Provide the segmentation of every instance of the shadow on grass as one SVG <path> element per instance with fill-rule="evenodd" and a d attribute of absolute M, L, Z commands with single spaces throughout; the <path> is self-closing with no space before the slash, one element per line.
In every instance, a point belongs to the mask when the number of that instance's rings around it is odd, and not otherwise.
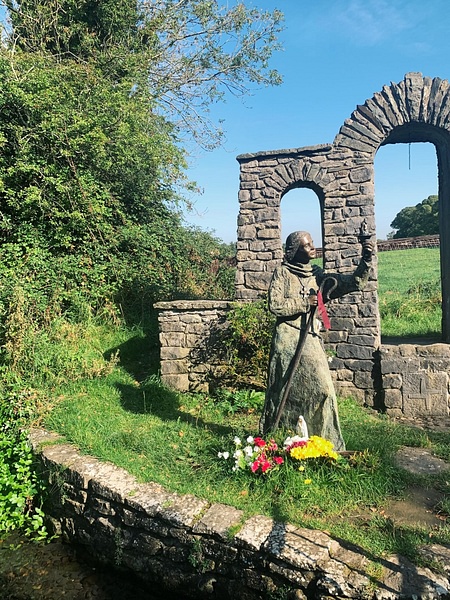
<path fill-rule="evenodd" d="M 178 393 L 162 386 L 158 381 L 148 381 L 139 387 L 135 387 L 131 385 L 116 384 L 117 389 L 119 390 L 122 408 L 127 411 L 136 414 L 150 414 L 161 419 L 163 421 L 170 421 L 187 423 L 201 429 L 207 429 L 221 435 L 230 435 L 234 432 L 233 427 L 218 424 L 184 412 L 180 408 L 180 399 Z"/>
<path fill-rule="evenodd" d="M 125 342 L 115 347 L 111 348 L 104 353 L 104 358 L 109 361 L 114 355 L 118 354 L 119 358 L 119 363 L 134 379 L 140 383 L 144 381 L 149 377 L 158 373 L 160 368 L 157 311 L 151 311 L 147 316 L 145 323 L 141 323 L 136 331 L 136 335 Z"/>

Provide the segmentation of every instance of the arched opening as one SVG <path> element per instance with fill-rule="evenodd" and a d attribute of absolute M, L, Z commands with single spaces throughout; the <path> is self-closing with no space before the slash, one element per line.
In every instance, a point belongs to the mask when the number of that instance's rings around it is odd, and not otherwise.
<path fill-rule="evenodd" d="M 444 336 L 443 313 L 439 299 L 443 289 L 440 252 L 435 239 L 418 238 L 412 242 L 389 240 L 396 231 L 390 226 L 393 220 L 405 207 L 414 207 L 409 215 L 404 215 L 400 220 L 404 228 L 398 232 L 402 238 L 426 235 L 432 231 L 422 227 L 424 223 L 424 207 L 416 208 L 431 196 L 442 195 L 443 190 L 438 188 L 437 149 L 431 138 L 418 140 L 417 132 L 412 136 L 392 136 L 377 152 L 375 163 L 375 214 L 379 253 L 378 267 L 379 287 L 379 305 L 381 316 L 381 336 L 386 340 L 393 336 L 403 338 L 420 338 L 430 341 L 438 341 Z M 413 250 L 407 251 L 413 246 L 417 246 Z M 433 231 L 439 233 L 439 229 Z"/>
<path fill-rule="evenodd" d="M 316 247 L 322 249 L 323 239 L 322 202 L 319 195 L 312 189 L 305 187 L 298 187 L 290 190 L 283 195 L 281 203 L 281 238 L 283 246 L 288 235 L 294 231 L 309 231 Z"/>

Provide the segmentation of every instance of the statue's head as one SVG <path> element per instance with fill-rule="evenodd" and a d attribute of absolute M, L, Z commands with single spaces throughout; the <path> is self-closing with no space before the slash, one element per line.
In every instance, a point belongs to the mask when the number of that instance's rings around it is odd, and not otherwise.
<path fill-rule="evenodd" d="M 298 231 L 290 234 L 286 239 L 285 256 L 285 260 L 290 263 L 298 263 L 307 264 L 311 259 L 315 258 L 316 253 L 313 241 L 310 234 L 305 231 Z"/>

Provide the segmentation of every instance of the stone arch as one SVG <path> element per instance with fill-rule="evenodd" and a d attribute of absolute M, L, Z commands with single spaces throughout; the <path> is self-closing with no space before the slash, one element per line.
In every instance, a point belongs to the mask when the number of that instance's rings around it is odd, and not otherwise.
<path fill-rule="evenodd" d="M 421 73 L 408 73 L 402 82 L 385 87 L 353 112 L 350 119 L 345 121 L 334 141 L 334 146 L 348 148 L 374 157 L 379 147 L 383 145 L 400 143 L 429 142 L 435 145 L 438 165 L 441 262 L 442 310 L 442 337 L 445 342 L 450 342 L 450 86 L 448 81 L 437 78 L 422 77 Z"/>
<path fill-rule="evenodd" d="M 321 191 L 324 262 L 325 269 L 342 273 L 353 270 L 359 259 L 360 249 L 357 235 L 362 222 L 366 221 L 370 231 L 376 237 L 374 209 L 374 156 L 381 145 L 424 141 L 434 143 L 437 152 L 440 208 L 441 272 L 443 299 L 443 339 L 450 343 L 450 85 L 446 80 L 424 77 L 419 73 L 408 73 L 401 82 L 383 86 L 382 90 L 356 108 L 340 129 L 332 144 L 286 150 L 262 152 L 237 156 L 240 166 L 240 211 L 238 223 L 236 296 L 237 300 L 251 300 L 264 296 L 273 271 L 282 259 L 282 242 L 280 238 L 280 204 L 283 194 L 293 187 L 304 185 Z M 345 390 L 349 369 L 355 372 L 348 387 L 369 404 L 374 404 L 382 375 L 377 357 L 382 353 L 377 298 L 377 274 L 375 265 L 372 279 L 365 290 L 332 305 L 333 327 L 328 343 L 336 354 L 334 368 L 343 375 L 337 391 Z"/>
<path fill-rule="evenodd" d="M 314 182 L 305 179 L 289 186 L 285 189 L 281 195 L 280 210 L 283 211 L 283 200 L 288 193 L 297 189 L 307 189 L 314 192 L 318 206 L 321 224 L 321 234 L 323 239 L 323 224 L 324 202 L 325 199 L 323 189 Z M 297 223 L 293 223 L 292 226 L 303 230 L 308 228 L 304 226 L 301 218 L 302 202 L 298 201 L 299 219 Z M 289 231 L 285 231 L 281 241 L 284 242 L 288 233 L 292 233 L 290 228 Z M 317 246 L 317 240 L 313 238 L 315 242 Z"/>
<path fill-rule="evenodd" d="M 357 107 L 341 127 L 332 144 L 290 150 L 272 151 L 238 156 L 241 165 L 240 210 L 238 226 L 238 274 L 236 284 L 236 298 L 247 300 L 262 296 L 267 289 L 271 272 L 281 259 L 280 220 L 280 200 L 289 189 L 303 185 L 320 191 L 325 266 L 340 271 L 350 270 L 356 260 L 350 260 L 355 253 L 356 233 L 362 220 L 366 219 L 375 234 L 373 165 L 375 154 L 380 146 L 393 143 L 430 142 L 435 145 L 438 159 L 441 245 L 441 274 L 443 298 L 443 339 L 450 342 L 450 85 L 445 79 L 424 77 L 419 73 L 408 73 L 400 83 L 392 83 Z M 373 295 L 366 300 L 373 303 Z M 374 332 L 379 338 L 379 329 Z"/>

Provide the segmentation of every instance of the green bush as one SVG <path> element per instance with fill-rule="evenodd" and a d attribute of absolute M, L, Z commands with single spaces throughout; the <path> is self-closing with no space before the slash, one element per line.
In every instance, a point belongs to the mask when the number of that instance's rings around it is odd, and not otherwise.
<path fill-rule="evenodd" d="M 32 452 L 26 436 L 26 432 L 23 428 L 28 422 L 33 413 L 36 396 L 34 391 L 24 389 L 21 382 L 5 384 L 1 385 L 0 408 L 0 533 L 6 533 L 15 529 L 19 529 L 24 533 L 36 539 L 45 539 L 48 535 L 44 522 L 44 514 L 40 505 L 44 491 L 44 487 L 35 470 Z"/>
<path fill-rule="evenodd" d="M 235 304 L 226 317 L 229 325 L 224 333 L 222 341 L 227 363 L 226 372 L 226 377 L 230 386 L 240 388 L 253 388 L 259 390 L 265 389 L 266 375 L 268 365 L 270 344 L 276 318 L 268 311 L 266 299 L 242 304 Z"/>

